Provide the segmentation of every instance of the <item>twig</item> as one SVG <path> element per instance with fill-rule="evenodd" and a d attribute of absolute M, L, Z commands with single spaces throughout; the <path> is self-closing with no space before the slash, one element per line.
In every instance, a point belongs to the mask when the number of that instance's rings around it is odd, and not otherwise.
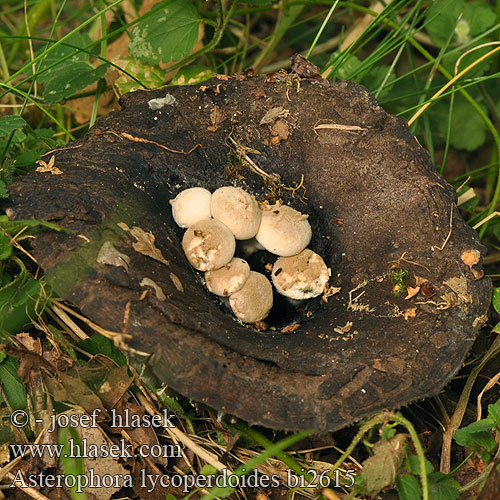
<path fill-rule="evenodd" d="M 18 485 L 15 477 L 12 473 L 8 473 L 7 476 L 12 482 L 11 484 L 16 487 L 20 489 L 23 492 L 32 498 L 36 500 L 49 500 L 51 499 L 47 497 L 42 494 L 35 489 L 30 487 Z M 14 481 L 16 481 L 16 484 L 14 484 Z"/>
<path fill-rule="evenodd" d="M 366 131 L 369 129 L 353 125 L 345 125 L 333 123 L 328 123 L 324 124 L 316 124 L 314 127 L 314 131 L 321 129 L 333 129 L 345 131 L 350 132 L 355 132 Z M 321 119 L 316 122 L 317 123 L 322 120 Z"/>
<path fill-rule="evenodd" d="M 436 248 L 438 250 L 442 251 L 448 242 L 450 238 L 452 233 L 453 217 L 453 203 L 451 204 L 450 213 L 449 230 L 448 234 L 441 247 L 433 247 Z"/>
<path fill-rule="evenodd" d="M 203 146 L 199 143 L 194 146 L 188 151 L 186 152 L 182 150 L 175 150 L 168 147 L 157 142 L 142 138 L 136 137 L 124 132 L 119 133 L 112 131 L 106 131 L 104 132 L 98 132 L 94 135 L 99 135 L 109 133 L 121 138 L 124 138 L 135 142 L 146 143 L 155 145 L 172 153 L 188 155 L 190 154 L 199 147 Z"/>

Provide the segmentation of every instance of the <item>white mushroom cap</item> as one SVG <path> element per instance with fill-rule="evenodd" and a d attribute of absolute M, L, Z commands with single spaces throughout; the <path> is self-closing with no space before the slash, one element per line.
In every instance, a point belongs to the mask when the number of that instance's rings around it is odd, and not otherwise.
<path fill-rule="evenodd" d="M 307 216 L 292 208 L 286 205 L 274 204 L 263 209 L 261 224 L 256 236 L 256 240 L 267 250 L 272 253 L 281 256 L 291 256 L 299 253 L 306 248 L 310 241 L 312 236 L 311 226 L 307 220 Z"/>
<path fill-rule="evenodd" d="M 188 260 L 192 266 L 201 271 L 209 271 L 218 269 L 225 265 L 233 258 L 236 245 L 234 237 L 231 231 L 221 222 L 214 219 L 205 219 L 192 224 L 184 235 L 182 242 L 183 249 Z"/>
<path fill-rule="evenodd" d="M 273 291 L 271 283 L 263 274 L 251 271 L 249 277 L 243 287 L 238 291 L 230 296 L 229 301 L 231 307 L 235 315 L 241 320 L 246 323 L 251 323 L 263 320 L 269 313 L 273 304 Z"/>
<path fill-rule="evenodd" d="M 205 272 L 205 280 L 208 290 L 213 293 L 220 296 L 229 296 L 241 289 L 249 277 L 250 272 L 250 268 L 247 262 L 240 258 L 235 257 L 228 263 L 219 269 L 212 271 Z"/>
<path fill-rule="evenodd" d="M 231 229 L 236 239 L 243 240 L 253 238 L 256 234 L 259 228 L 261 220 L 261 211 L 254 197 L 242 189 L 229 186 L 218 188 L 212 195 L 211 206 L 212 216 L 222 222 Z"/>
<path fill-rule="evenodd" d="M 193 187 L 181 191 L 172 202 L 172 214 L 175 222 L 182 228 L 187 228 L 196 222 L 211 217 L 211 193 L 207 189 L 200 187 Z"/>
<path fill-rule="evenodd" d="M 305 249 L 297 255 L 286 257 L 281 257 L 275 262 L 272 272 L 272 280 L 278 292 L 290 298 L 299 300 L 312 298 L 322 294 L 325 290 L 329 279 L 329 272 L 327 267 L 321 256 L 309 249 Z"/>

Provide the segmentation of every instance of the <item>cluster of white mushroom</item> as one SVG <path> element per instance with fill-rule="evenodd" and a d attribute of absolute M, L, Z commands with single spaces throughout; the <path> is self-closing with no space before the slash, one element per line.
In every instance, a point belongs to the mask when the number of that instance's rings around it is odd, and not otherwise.
<path fill-rule="evenodd" d="M 229 303 L 235 315 L 243 322 L 250 323 L 262 320 L 269 314 L 273 304 L 273 291 L 271 283 L 263 274 L 251 271 L 247 261 L 235 256 L 236 240 L 255 240 L 264 249 L 278 256 L 271 273 L 273 282 L 278 292 L 290 298 L 299 300 L 312 298 L 322 294 L 327 287 L 329 271 L 322 258 L 307 247 L 312 237 L 312 231 L 306 215 L 288 206 L 281 204 L 270 205 L 266 203 L 259 205 L 253 196 L 240 188 L 226 186 L 216 190 L 213 194 L 201 187 L 193 187 L 180 192 L 171 203 L 174 221 L 182 228 L 187 228 L 182 241 L 182 246 L 188 260 L 195 269 L 205 272 L 205 283 L 210 292 L 223 297 L 229 297 Z"/>

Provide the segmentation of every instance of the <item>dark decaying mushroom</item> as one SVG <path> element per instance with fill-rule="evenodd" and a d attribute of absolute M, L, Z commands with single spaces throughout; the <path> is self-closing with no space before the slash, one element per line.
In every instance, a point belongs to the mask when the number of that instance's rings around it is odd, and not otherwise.
<path fill-rule="evenodd" d="M 483 251 L 476 233 L 463 222 L 457 209 L 455 191 L 436 173 L 428 154 L 418 143 L 404 120 L 388 115 L 364 88 L 349 82 L 301 81 L 297 75 L 275 74 L 270 76 L 215 78 L 200 85 L 131 93 L 121 97 L 122 110 L 102 118 L 84 138 L 49 154 L 63 175 L 33 172 L 10 187 L 10 198 L 4 206 L 14 209 L 16 218 L 35 218 L 55 222 L 72 230 L 71 235 L 45 231 L 33 243 L 33 251 L 56 292 L 79 307 L 85 315 L 108 330 L 128 332 L 127 346 L 152 355 L 150 361 L 157 374 L 181 394 L 252 422 L 279 429 L 337 429 L 382 408 L 395 408 L 410 401 L 437 393 L 456 373 L 485 318 L 491 287 L 489 279 L 477 279 L 479 268 L 461 260 L 465 252 Z M 282 201 L 307 215 L 314 236 L 309 247 L 323 257 L 332 274 L 327 294 L 295 305 L 280 296 L 266 321 L 267 331 L 257 331 L 236 321 L 228 308 L 205 288 L 201 274 L 188 264 L 181 247 L 183 232 L 173 221 L 169 201 L 183 189 L 198 185 L 212 191 L 227 184 L 242 187 L 261 201 Z M 96 262 L 104 243 L 131 257 L 128 268 Z M 267 274 L 277 257 L 261 250 L 248 258 L 252 270 Z M 147 106 L 150 99 L 163 97 L 168 92 L 176 101 L 157 110 Z M 166 297 L 146 285 L 154 282 Z M 401 290 L 402 275 L 411 292 Z M 423 292 L 431 287 L 435 292 L 432 297 Z"/>

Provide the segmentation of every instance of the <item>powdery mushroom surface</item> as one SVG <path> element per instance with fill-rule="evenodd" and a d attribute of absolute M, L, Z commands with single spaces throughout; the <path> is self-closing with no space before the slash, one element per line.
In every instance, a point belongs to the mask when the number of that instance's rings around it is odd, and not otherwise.
<path fill-rule="evenodd" d="M 151 362 L 157 374 L 180 393 L 253 422 L 280 429 L 337 429 L 381 408 L 393 408 L 437 392 L 455 375 L 485 318 L 491 292 L 490 280 L 480 277 L 480 263 L 469 266 L 459 258 L 466 250 L 483 251 L 476 233 L 463 222 L 455 206 L 455 191 L 436 173 L 428 154 L 418 143 L 403 120 L 386 114 L 364 88 L 349 82 L 325 83 L 301 79 L 296 74 L 213 80 L 194 86 L 168 88 L 177 104 L 158 110 L 150 110 L 147 101 L 164 96 L 164 90 L 127 93 L 121 100 L 122 110 L 102 118 L 81 141 L 54 152 L 56 165 L 64 175 L 33 172 L 9 188 L 10 198 L 2 206 L 14 208 L 17 219 L 33 217 L 56 222 L 73 230 L 73 234 L 42 232 L 33 243 L 33 252 L 57 292 L 81 308 L 84 314 L 107 329 L 121 331 L 127 306 L 130 314 L 124 329 L 132 335 L 129 346 L 153 355 Z M 244 327 L 212 300 L 197 271 L 187 262 L 181 248 L 182 230 L 173 222 L 169 202 L 181 189 L 196 185 L 213 191 L 222 185 L 239 185 L 259 199 L 269 195 L 261 175 L 248 169 L 244 153 L 267 175 L 278 174 L 287 187 L 305 186 L 295 191 L 281 189 L 282 201 L 309 216 L 313 237 L 309 247 L 321 255 L 332 272 L 330 285 L 341 289 L 324 303 L 320 297 L 307 301 L 303 312 L 288 320 L 301 325 L 289 333 L 280 333 L 283 326 L 270 314 L 278 329 L 260 333 Z M 406 285 L 416 288 L 416 276 L 427 281 L 432 298 L 422 291 L 405 301 L 406 293 L 393 294 L 392 268 L 407 270 Z M 106 241 L 131 258 L 128 268 L 96 263 L 97 253 Z M 143 278 L 153 280 L 167 298 L 162 301 L 153 290 L 141 301 Z M 290 133 L 286 139 L 272 139 L 273 124 L 278 118 L 286 124 Z M 209 112 L 217 106 L 221 121 L 214 132 Z M 161 253 L 152 251 L 152 240 Z"/>

